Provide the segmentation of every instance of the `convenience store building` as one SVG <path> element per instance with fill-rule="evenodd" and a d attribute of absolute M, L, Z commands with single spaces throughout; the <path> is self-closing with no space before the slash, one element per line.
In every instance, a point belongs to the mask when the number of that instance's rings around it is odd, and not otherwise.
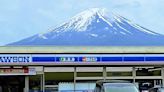
<path fill-rule="evenodd" d="M 162 47 L 0 47 L 0 90 L 7 92 L 49 92 L 60 91 L 60 92 L 77 90 L 78 91 L 87 90 L 92 91 L 95 81 L 100 80 L 112 79 L 127 80 L 132 82 L 139 86 L 140 86 L 144 83 L 148 83 L 153 86 L 160 85 L 164 85 L 164 48 Z"/>

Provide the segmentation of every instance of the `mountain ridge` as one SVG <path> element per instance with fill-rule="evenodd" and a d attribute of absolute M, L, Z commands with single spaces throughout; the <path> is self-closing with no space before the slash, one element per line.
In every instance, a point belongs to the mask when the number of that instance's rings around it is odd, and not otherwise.
<path fill-rule="evenodd" d="M 78 14 L 73 17 L 68 21 L 55 28 L 54 30 L 45 33 L 39 34 L 37 34 L 31 37 L 26 38 L 17 42 L 12 43 L 7 45 L 29 45 L 27 46 L 34 45 L 61 45 L 68 46 L 66 45 L 79 46 L 86 46 L 114 46 L 139 46 L 137 45 L 145 46 L 164 45 L 164 42 L 161 41 L 164 40 L 164 36 L 161 34 L 154 32 L 139 25 L 133 23 L 129 20 L 119 15 L 116 15 L 112 13 L 109 14 L 106 9 L 93 8 L 82 12 Z"/>

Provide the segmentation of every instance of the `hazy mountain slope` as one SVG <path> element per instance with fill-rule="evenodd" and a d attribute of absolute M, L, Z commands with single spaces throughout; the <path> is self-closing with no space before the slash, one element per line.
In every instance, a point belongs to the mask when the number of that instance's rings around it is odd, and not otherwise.
<path fill-rule="evenodd" d="M 113 14 L 108 12 L 104 9 L 92 8 L 94 9 L 89 9 L 83 12 L 78 14 L 72 18 L 68 21 L 62 24 L 58 27 L 51 31 L 47 32 L 43 34 L 37 34 L 31 37 L 9 44 L 7 45 L 63 45 L 82 46 L 80 45 L 89 46 L 93 46 L 91 45 L 100 46 L 132 46 L 136 46 L 140 45 L 145 46 L 149 45 L 150 46 L 160 45 L 164 45 L 164 36 L 155 32 L 149 30 L 140 26 L 135 24 L 121 16 Z"/>

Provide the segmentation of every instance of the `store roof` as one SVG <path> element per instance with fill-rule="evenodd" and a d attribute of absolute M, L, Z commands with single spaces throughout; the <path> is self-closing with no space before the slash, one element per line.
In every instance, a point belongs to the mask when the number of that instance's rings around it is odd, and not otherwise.
<path fill-rule="evenodd" d="M 164 53 L 164 46 L 158 47 L 149 46 L 149 47 L 142 47 L 138 46 L 140 47 L 135 46 L 137 47 L 132 46 L 128 47 L 126 46 L 120 47 L 122 46 L 116 47 L 118 46 L 112 47 L 114 46 L 102 46 L 104 47 L 100 46 L 14 46 L 16 47 L 8 46 L 1 46 L 0 49 L 0 53 Z"/>

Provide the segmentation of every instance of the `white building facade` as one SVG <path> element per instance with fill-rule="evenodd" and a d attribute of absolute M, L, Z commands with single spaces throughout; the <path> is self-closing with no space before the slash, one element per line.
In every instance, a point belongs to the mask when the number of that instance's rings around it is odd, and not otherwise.
<path fill-rule="evenodd" d="M 0 90 L 7 92 L 54 92 L 58 91 L 62 92 L 67 91 L 82 91 L 86 90 L 89 91 L 93 91 L 94 85 L 97 80 L 117 79 L 120 80 L 127 80 L 136 84 L 140 88 L 144 84 L 150 84 L 151 86 L 155 86 L 164 85 L 164 56 L 162 47 L 154 47 L 150 48 L 146 47 L 128 47 L 130 48 L 122 47 L 117 48 L 115 47 L 75 47 L 77 48 L 69 47 L 1 47 L 0 50 L 1 54 L 0 55 Z"/>

